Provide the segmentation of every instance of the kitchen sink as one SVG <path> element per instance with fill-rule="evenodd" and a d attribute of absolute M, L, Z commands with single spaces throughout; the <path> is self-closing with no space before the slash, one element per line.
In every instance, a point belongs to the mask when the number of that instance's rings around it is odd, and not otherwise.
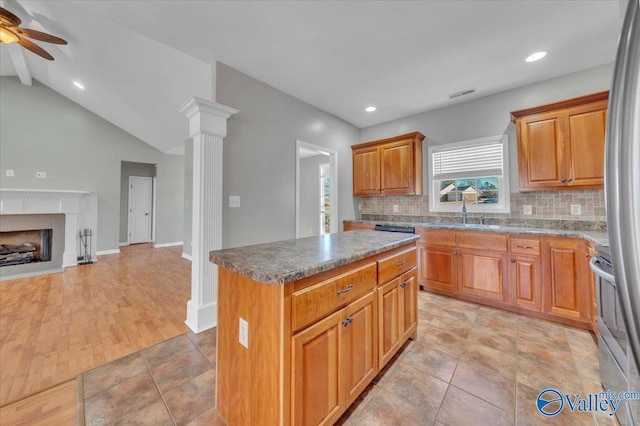
<path fill-rule="evenodd" d="M 463 229 L 494 230 L 498 230 L 503 229 L 501 225 L 474 224 L 451 223 L 442 224 L 442 226 L 446 227 L 450 227 Z"/>

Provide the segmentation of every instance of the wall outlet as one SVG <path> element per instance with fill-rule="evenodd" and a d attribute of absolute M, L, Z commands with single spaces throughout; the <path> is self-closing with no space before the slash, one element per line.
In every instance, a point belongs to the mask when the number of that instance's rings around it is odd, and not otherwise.
<path fill-rule="evenodd" d="M 579 204 L 571 204 L 571 215 L 581 215 L 581 205 Z"/>
<path fill-rule="evenodd" d="M 247 349 L 249 344 L 248 339 L 249 339 L 248 334 L 248 322 L 242 318 L 240 316 L 239 321 L 239 343 L 245 347 Z"/>
<path fill-rule="evenodd" d="M 230 197 L 229 195 L 229 207 L 232 208 L 239 208 L 240 206 L 240 196 L 235 196 L 231 195 Z"/>
<path fill-rule="evenodd" d="M 393 212 L 395 213 L 399 212 L 399 206 L 397 205 L 393 205 Z"/>
<path fill-rule="evenodd" d="M 14 170 L 10 169 L 7 169 L 6 172 L 6 176 L 9 177 L 14 177 L 15 175 L 15 174 Z"/>
<path fill-rule="evenodd" d="M 36 178 L 46 178 L 46 172 L 36 172 Z"/>
<path fill-rule="evenodd" d="M 358 210 L 361 211 L 362 209 L 362 202 L 359 202 L 358 206 Z"/>
<path fill-rule="evenodd" d="M 523 214 L 526 215 L 532 215 L 532 205 L 523 205 Z"/>

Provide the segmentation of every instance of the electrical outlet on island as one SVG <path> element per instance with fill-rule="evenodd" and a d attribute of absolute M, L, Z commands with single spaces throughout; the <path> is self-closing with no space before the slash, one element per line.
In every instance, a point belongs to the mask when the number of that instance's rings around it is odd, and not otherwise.
<path fill-rule="evenodd" d="M 572 204 L 570 205 L 571 211 L 571 215 L 581 215 L 581 205 L 579 204 Z"/>

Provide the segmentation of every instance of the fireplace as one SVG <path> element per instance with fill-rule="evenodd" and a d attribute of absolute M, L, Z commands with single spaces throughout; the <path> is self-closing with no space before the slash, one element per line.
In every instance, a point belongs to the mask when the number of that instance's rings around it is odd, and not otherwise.
<path fill-rule="evenodd" d="M 53 229 L 24 230 L 4 232 L 0 232 L 0 267 L 38 262 L 50 262 L 52 257 L 52 235 Z"/>

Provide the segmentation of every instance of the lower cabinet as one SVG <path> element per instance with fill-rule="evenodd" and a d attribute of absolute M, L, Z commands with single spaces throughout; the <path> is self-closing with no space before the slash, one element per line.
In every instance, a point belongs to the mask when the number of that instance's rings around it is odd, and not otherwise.
<path fill-rule="evenodd" d="M 293 408 L 294 424 L 307 425 L 333 424 L 378 373 L 377 320 L 377 302 L 375 292 L 371 292 L 337 312 L 305 329 L 293 337 L 294 392 Z"/>
<path fill-rule="evenodd" d="M 415 268 L 378 288 L 378 298 L 380 310 L 379 331 L 379 356 L 381 367 L 391 359 L 406 340 L 415 334 L 417 327 L 417 272 Z"/>
<path fill-rule="evenodd" d="M 462 249 L 459 253 L 459 291 L 464 294 L 477 297 L 501 301 L 506 300 L 506 296 L 505 287 L 507 282 L 505 279 L 507 272 L 506 267 L 508 255 L 505 253 L 486 251 Z"/>
<path fill-rule="evenodd" d="M 540 253 L 540 239 L 529 237 L 510 237 L 510 247 L 511 255 L 509 267 L 509 283 L 510 303 L 518 307 L 537 312 L 540 312 L 542 308 L 542 259 Z"/>
<path fill-rule="evenodd" d="M 546 313 L 574 320 L 588 322 L 588 312 L 590 308 L 591 290 L 588 285 L 589 277 L 588 265 L 585 261 L 587 252 L 584 240 L 573 238 L 554 238 L 550 237 L 544 239 L 544 246 L 545 258 L 544 271 L 545 279 L 543 289 L 545 297 L 543 308 Z"/>
<path fill-rule="evenodd" d="M 454 294 L 457 290 L 457 269 L 458 259 L 455 247 L 443 246 L 437 246 L 422 244 L 418 244 L 418 250 L 419 272 L 418 284 L 425 289 L 436 289 L 449 294 Z"/>

